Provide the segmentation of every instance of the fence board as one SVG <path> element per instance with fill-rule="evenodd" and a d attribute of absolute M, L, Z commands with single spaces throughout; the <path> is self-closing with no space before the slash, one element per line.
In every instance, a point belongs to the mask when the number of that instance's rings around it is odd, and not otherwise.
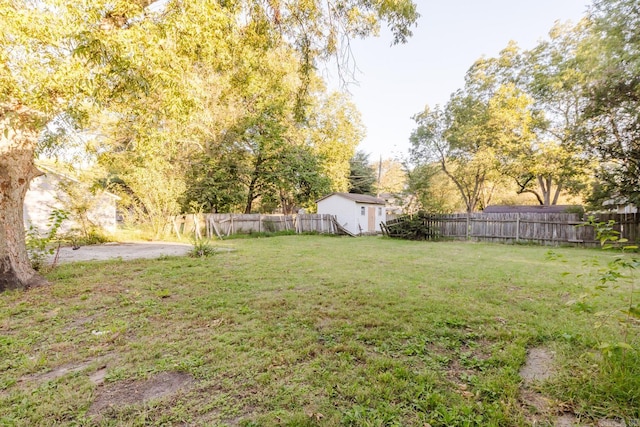
<path fill-rule="evenodd" d="M 183 235 L 187 236 L 212 238 L 216 237 L 220 238 L 240 233 L 275 232 L 294 230 L 298 233 L 313 232 L 336 234 L 341 234 L 336 225 L 335 216 L 327 214 L 302 214 L 294 215 L 260 214 L 190 214 L 172 217 L 164 232 L 168 234 Z"/>
<path fill-rule="evenodd" d="M 567 244 L 578 244 L 593 246 L 599 244 L 596 239 L 594 227 L 588 226 L 579 226 L 586 221 L 577 214 L 555 213 L 477 213 L 463 214 L 430 215 L 424 222 L 433 231 L 435 238 L 464 239 L 468 240 L 510 243 L 521 242 L 531 242 L 548 245 Z M 604 221 L 613 220 L 617 223 L 614 228 L 623 237 L 634 243 L 640 243 L 640 216 L 636 214 L 598 214 L 595 221 Z M 394 224 L 398 224 L 403 218 L 397 218 L 386 223 L 385 228 L 389 235 L 393 235 Z"/>

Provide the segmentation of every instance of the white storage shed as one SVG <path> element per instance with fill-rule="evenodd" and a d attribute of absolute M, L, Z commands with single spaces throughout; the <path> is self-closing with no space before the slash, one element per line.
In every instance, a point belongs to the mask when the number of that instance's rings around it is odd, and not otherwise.
<path fill-rule="evenodd" d="M 386 217 L 385 200 L 369 195 L 347 193 L 332 193 L 316 201 L 318 214 L 330 214 L 335 216 L 339 224 L 354 235 L 366 234 L 375 234 L 381 232 L 380 223 L 386 221 Z"/>

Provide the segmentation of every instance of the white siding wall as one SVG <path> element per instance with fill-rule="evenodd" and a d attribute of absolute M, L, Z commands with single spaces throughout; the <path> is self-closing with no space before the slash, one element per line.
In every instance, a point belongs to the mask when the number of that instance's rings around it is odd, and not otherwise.
<path fill-rule="evenodd" d="M 357 203 L 338 195 L 334 195 L 318 202 L 318 213 L 335 215 L 339 224 L 354 234 L 368 233 L 368 208 L 372 206 L 375 210 L 375 231 L 381 233 L 380 222 L 386 222 L 386 211 L 384 205 L 361 203 Z M 361 207 L 365 207 L 365 213 L 361 216 Z"/>
<path fill-rule="evenodd" d="M 355 233 L 357 234 L 366 233 L 368 232 L 368 208 L 370 205 L 363 203 L 356 203 L 355 206 L 356 217 L 357 221 L 357 225 Z M 362 212 L 362 208 L 364 208 L 364 215 Z"/>
<path fill-rule="evenodd" d="M 60 177 L 52 172 L 36 178 L 31 182 L 29 190 L 26 194 L 23 209 L 24 219 L 26 227 L 33 225 L 43 232 L 47 231 L 47 225 L 50 214 L 55 209 L 65 209 L 64 203 L 60 202 L 66 197 L 58 188 Z M 109 232 L 116 232 L 116 205 L 114 196 L 107 193 L 100 193 L 95 195 L 96 201 L 94 208 L 87 213 L 88 220 Z M 78 227 L 78 224 L 71 218 L 63 223 L 61 232 L 68 232 L 70 229 Z"/>
<path fill-rule="evenodd" d="M 637 207 L 635 205 L 631 204 L 626 204 L 628 205 L 617 205 L 617 209 L 616 213 L 621 214 L 630 214 L 637 213 L 638 211 Z"/>
<path fill-rule="evenodd" d="M 368 232 L 368 209 L 371 207 L 375 209 L 375 232 L 379 233 L 382 231 L 380 226 L 380 222 L 386 222 L 386 210 L 384 205 L 361 203 L 356 203 L 357 224 L 359 225 L 355 233 L 358 234 L 361 232 L 366 233 Z M 361 207 L 365 207 L 365 213 L 363 216 L 361 213 Z"/>
<path fill-rule="evenodd" d="M 318 214 L 328 214 L 335 215 L 339 224 L 352 233 L 357 234 L 359 233 L 357 224 L 357 219 L 355 209 L 356 203 L 343 197 L 336 195 L 334 195 L 318 202 Z"/>

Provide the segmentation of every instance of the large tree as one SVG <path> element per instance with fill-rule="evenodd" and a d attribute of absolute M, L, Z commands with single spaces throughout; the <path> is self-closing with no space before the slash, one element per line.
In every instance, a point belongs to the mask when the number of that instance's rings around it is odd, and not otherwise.
<path fill-rule="evenodd" d="M 539 43 L 533 50 L 522 52 L 513 41 L 495 58 L 481 58 L 468 71 L 466 83 L 480 99 L 487 100 L 489 111 L 484 126 L 489 130 L 493 128 L 494 140 L 491 144 L 500 162 L 500 171 L 515 182 L 518 194 L 527 193 L 534 195 L 541 205 L 552 205 L 557 203 L 562 192 L 578 192 L 584 184 L 587 173 L 588 159 L 577 140 L 583 119 L 582 108 L 584 104 L 583 85 L 585 79 L 584 64 L 575 57 L 584 36 L 584 23 L 574 26 L 557 24 L 549 33 L 549 39 Z"/>
<path fill-rule="evenodd" d="M 575 25 L 565 24 L 556 24 L 549 33 L 549 38 L 541 42 L 532 50 L 525 53 L 523 72 L 524 89 L 533 101 L 532 107 L 536 120 L 533 126 L 534 140 L 527 150 L 532 153 L 528 166 L 518 181 L 520 191 L 533 193 L 541 204 L 547 205 L 556 204 L 562 191 L 575 194 L 583 191 L 590 174 L 590 158 L 580 144 L 580 136 L 585 122 L 584 109 L 586 100 L 584 88 L 587 78 L 587 65 L 580 54 L 586 35 L 586 20 Z"/>
<path fill-rule="evenodd" d="M 365 133 L 359 112 L 345 94 L 339 93 L 333 93 L 328 96 L 317 96 L 309 112 L 309 117 L 306 123 L 307 135 L 309 142 L 320 161 L 322 172 L 330 181 L 331 191 L 346 192 L 349 188 L 350 160 L 355 154 L 356 148 L 363 138 Z"/>
<path fill-rule="evenodd" d="M 396 43 L 405 41 L 418 16 L 412 0 L 386 0 L 374 2 L 348 1 L 338 3 L 321 1 L 264 2 L 251 0 L 222 2 L 207 0 L 186 2 L 170 1 L 165 11 L 150 18 L 144 8 L 148 1 L 126 1 L 0 0 L 0 148 L 0 290 L 26 287 L 43 282 L 29 264 L 25 248 L 22 205 L 29 183 L 38 173 L 33 161 L 38 143 L 47 139 L 41 137 L 52 118 L 63 116 L 79 124 L 97 110 L 105 110 L 131 133 L 120 141 L 122 151 L 142 145 L 151 154 L 197 142 L 186 132 L 191 116 L 201 117 L 200 102 L 206 91 L 200 83 L 204 80 L 215 81 L 213 70 L 225 74 L 229 52 L 233 50 L 236 37 L 255 37 L 262 42 L 266 36 L 268 48 L 289 43 L 299 51 L 301 83 L 296 95 L 298 118 L 302 118 L 307 104 L 310 72 L 318 59 L 336 54 L 343 37 L 363 37 L 377 32 L 380 22 L 386 21 L 393 32 Z M 169 138 L 162 131 L 167 129 L 186 138 Z M 158 134 L 163 134 L 158 145 L 154 142 Z M 151 113 L 137 107 L 150 106 Z"/>
<path fill-rule="evenodd" d="M 54 13 L 43 4 L 30 5 L 4 0 L 0 3 L 0 260 L 0 291 L 39 284 L 44 282 L 31 267 L 26 253 L 23 216 L 23 201 L 31 180 L 40 174 L 34 163 L 34 154 L 45 126 L 57 114 L 74 105 L 75 97 L 69 95 L 69 87 L 82 78 L 78 64 L 70 54 L 74 46 L 72 35 L 79 27 L 62 11 Z"/>
<path fill-rule="evenodd" d="M 439 164 L 442 171 L 455 185 L 467 211 L 472 212 L 487 205 L 490 201 L 497 172 L 497 156 L 492 145 L 495 136 L 490 128 L 486 124 L 490 117 L 490 110 L 487 103 L 470 93 L 461 90 L 453 94 L 444 111 L 439 107 L 432 109 L 427 106 L 423 112 L 414 116 L 417 126 L 410 138 L 411 144 L 410 155 L 413 164 L 420 165 Z"/>
<path fill-rule="evenodd" d="M 241 74 L 234 76 L 234 85 L 224 92 L 224 97 L 231 108 L 228 114 L 234 117 L 232 123 L 228 123 L 219 137 L 211 137 L 203 140 L 203 149 L 192 162 L 189 175 L 191 180 L 183 204 L 187 206 L 194 204 L 215 211 L 240 209 L 246 213 L 274 209 L 280 206 L 283 212 L 289 213 L 295 206 L 307 205 L 309 201 L 303 199 L 315 197 L 326 190 L 325 180 L 319 172 L 319 157 L 314 154 L 308 135 L 308 123 L 296 120 L 296 96 L 300 81 L 297 71 L 298 62 L 290 49 L 264 50 L 258 46 L 245 46 L 253 55 L 234 52 L 244 58 L 245 63 Z M 210 201 L 223 202 L 212 205 Z"/>

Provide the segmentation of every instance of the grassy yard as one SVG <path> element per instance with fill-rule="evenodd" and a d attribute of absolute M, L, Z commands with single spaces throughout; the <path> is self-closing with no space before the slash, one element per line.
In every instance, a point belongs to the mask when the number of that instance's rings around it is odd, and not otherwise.
<path fill-rule="evenodd" d="M 206 258 L 172 258 L 126 262 L 95 262 L 60 266 L 49 274 L 50 287 L 0 295 L 0 425 L 85 425 L 400 426 L 529 425 L 535 420 L 540 426 L 565 412 L 575 413 L 585 425 L 603 418 L 640 420 L 640 358 L 637 352 L 620 350 L 607 359 L 594 350 L 599 343 L 624 341 L 623 332 L 614 320 L 595 330 L 599 318 L 590 312 L 622 307 L 622 291 L 613 289 L 583 304 L 580 312 L 566 303 L 593 288 L 599 276 L 597 263 L 603 265 L 611 254 L 596 250 L 444 242 L 440 243 L 399 241 L 380 238 L 344 238 L 313 236 L 283 236 L 218 243 L 235 250 Z M 527 392 L 544 400 L 543 410 L 526 401 L 520 374 L 530 348 L 544 348 L 554 355 L 554 375 L 546 381 L 535 381 Z M 638 327 L 625 339 L 638 349 Z"/>

